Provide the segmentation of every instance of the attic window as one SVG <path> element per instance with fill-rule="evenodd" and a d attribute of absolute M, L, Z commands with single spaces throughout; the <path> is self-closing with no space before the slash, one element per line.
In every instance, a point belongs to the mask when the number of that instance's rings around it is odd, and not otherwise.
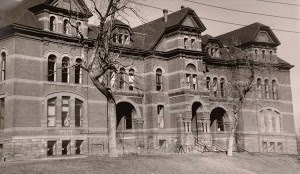
<path fill-rule="evenodd" d="M 51 16 L 50 19 L 50 31 L 55 31 L 56 27 L 56 18 L 53 16 Z"/>
<path fill-rule="evenodd" d="M 195 39 L 191 39 L 191 49 L 195 49 Z"/>
<path fill-rule="evenodd" d="M 188 43 L 188 38 L 184 38 L 184 48 L 187 49 Z"/>

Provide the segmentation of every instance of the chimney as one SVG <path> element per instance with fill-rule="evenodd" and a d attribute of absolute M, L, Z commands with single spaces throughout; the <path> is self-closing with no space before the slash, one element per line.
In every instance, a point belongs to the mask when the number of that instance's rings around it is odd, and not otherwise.
<path fill-rule="evenodd" d="M 182 4 L 181 9 L 184 9 L 186 7 L 183 5 Z"/>
<path fill-rule="evenodd" d="M 163 10 L 164 18 L 164 22 L 167 22 L 168 18 L 168 10 L 166 9 Z"/>

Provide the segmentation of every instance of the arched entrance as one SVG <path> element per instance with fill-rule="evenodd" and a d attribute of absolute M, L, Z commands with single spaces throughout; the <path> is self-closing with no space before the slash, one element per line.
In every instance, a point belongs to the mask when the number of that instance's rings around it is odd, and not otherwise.
<path fill-rule="evenodd" d="M 192 112 L 191 127 L 193 135 L 198 137 L 198 133 L 200 132 L 201 127 L 202 126 L 197 123 L 200 121 L 199 115 L 200 111 L 202 108 L 203 107 L 201 103 L 199 102 L 195 102 L 194 104 L 193 102 L 192 108 Z"/>
<path fill-rule="evenodd" d="M 133 105 L 127 102 L 120 102 L 119 104 L 118 102 L 116 109 L 117 123 L 116 127 L 117 131 L 128 130 L 134 129 L 133 128 L 133 118 L 136 118 L 136 110 Z"/>
<path fill-rule="evenodd" d="M 210 123 L 211 121 L 210 126 L 211 132 L 225 132 L 226 130 L 225 124 L 224 124 L 226 119 L 227 121 L 228 117 L 227 112 L 222 108 L 220 107 L 216 107 L 218 108 L 213 109 L 210 115 Z"/>

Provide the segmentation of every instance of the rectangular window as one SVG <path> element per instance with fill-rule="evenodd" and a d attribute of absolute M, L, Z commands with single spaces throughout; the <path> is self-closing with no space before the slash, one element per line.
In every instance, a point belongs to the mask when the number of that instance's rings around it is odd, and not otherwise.
<path fill-rule="evenodd" d="M 71 144 L 69 140 L 65 141 L 67 140 L 63 140 L 62 143 L 62 155 L 70 155 L 71 153 Z"/>
<path fill-rule="evenodd" d="M 129 90 L 132 91 L 134 90 L 134 86 L 135 80 L 134 71 L 129 71 Z"/>
<path fill-rule="evenodd" d="M 118 42 L 119 44 L 123 44 L 123 34 L 118 34 Z"/>
<path fill-rule="evenodd" d="M 129 35 L 125 34 L 127 35 L 124 35 L 125 44 L 129 44 L 130 43 L 130 39 Z"/>
<path fill-rule="evenodd" d="M 277 152 L 283 152 L 283 146 L 282 142 L 278 142 L 277 145 Z"/>
<path fill-rule="evenodd" d="M 50 99 L 48 100 L 47 113 L 47 125 L 48 127 L 52 127 L 56 126 L 56 98 L 52 98 L 54 99 Z"/>
<path fill-rule="evenodd" d="M 83 153 L 83 142 L 85 141 L 81 140 L 76 140 L 75 144 L 76 150 L 75 151 L 76 155 L 79 155 Z"/>
<path fill-rule="evenodd" d="M 6 58 L 4 57 L 2 57 L 1 66 L 1 81 L 7 80 L 6 79 Z"/>
<path fill-rule="evenodd" d="M 82 76 L 83 76 L 81 67 L 79 66 L 81 65 L 76 65 L 75 68 L 75 84 L 82 84 Z"/>
<path fill-rule="evenodd" d="M 47 155 L 50 156 L 55 156 L 56 154 L 56 141 L 48 141 L 47 144 Z"/>
<path fill-rule="evenodd" d="M 268 152 L 268 143 L 267 142 L 263 142 L 263 152 Z"/>
<path fill-rule="evenodd" d="M 75 126 L 77 127 L 81 127 L 83 124 L 83 102 L 77 99 L 75 99 Z"/>
<path fill-rule="evenodd" d="M 62 97 L 62 115 L 61 113 L 62 119 L 62 126 L 64 127 L 68 127 L 70 126 L 70 122 L 69 109 L 69 97 Z"/>
<path fill-rule="evenodd" d="M 193 75 L 193 83 L 192 87 L 193 89 L 197 89 L 197 75 Z"/>
<path fill-rule="evenodd" d="M 164 106 L 160 105 L 158 106 L 157 107 L 158 122 L 158 128 L 162 128 L 161 129 L 165 128 L 164 113 Z"/>
<path fill-rule="evenodd" d="M 190 74 L 186 74 L 186 86 L 190 88 L 191 86 L 191 75 Z"/>
<path fill-rule="evenodd" d="M 159 141 L 159 147 L 162 148 L 166 147 L 166 141 L 167 140 L 161 139 Z"/>
<path fill-rule="evenodd" d="M 270 142 L 270 147 L 269 152 L 275 152 L 275 142 Z"/>
<path fill-rule="evenodd" d="M 0 130 L 3 130 L 4 128 L 5 114 L 5 100 L 6 99 L 2 98 L 0 100 Z"/>

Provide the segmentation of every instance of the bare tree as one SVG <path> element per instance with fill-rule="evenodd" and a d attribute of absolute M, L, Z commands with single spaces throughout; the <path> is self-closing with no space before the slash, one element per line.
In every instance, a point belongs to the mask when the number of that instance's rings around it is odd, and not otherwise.
<path fill-rule="evenodd" d="M 111 84 L 111 79 L 115 74 L 119 74 L 119 67 L 123 67 L 130 66 L 123 63 L 120 58 L 120 52 L 118 53 L 111 51 L 112 40 L 113 36 L 113 26 L 114 26 L 116 17 L 120 16 L 124 14 L 128 16 L 128 13 L 131 12 L 131 14 L 137 15 L 136 10 L 130 6 L 134 1 L 124 0 L 103 0 L 99 1 L 95 0 L 89 0 L 92 5 L 92 11 L 98 19 L 98 22 L 96 26 L 97 30 L 97 36 L 95 40 L 93 49 L 87 48 L 85 42 L 86 41 L 84 35 L 80 29 L 80 26 L 73 24 L 69 19 L 69 25 L 76 30 L 76 37 L 80 37 L 81 49 L 81 62 L 75 62 L 74 66 L 80 66 L 80 68 L 87 72 L 88 75 L 94 86 L 106 97 L 108 106 L 108 121 L 108 132 L 109 154 L 110 157 L 117 157 L 118 155 L 117 151 L 116 130 L 116 102 L 113 93 L 111 89 L 113 84 Z M 72 9 L 72 1 L 70 1 L 70 12 Z M 70 14 L 70 19 L 74 18 Z M 92 54 L 88 56 L 87 52 Z"/>
<path fill-rule="evenodd" d="M 232 98 L 230 102 L 232 106 L 233 113 L 232 114 L 232 121 L 230 133 L 227 148 L 227 156 L 233 156 L 233 152 L 234 144 L 238 139 L 236 131 L 237 131 L 240 117 L 242 109 L 246 106 L 247 102 L 246 100 L 254 90 L 256 85 L 257 85 L 255 80 L 257 75 L 261 73 L 269 73 L 274 67 L 272 62 L 265 60 L 258 62 L 257 58 L 252 54 L 247 52 L 236 46 L 231 46 L 226 52 L 225 57 L 229 60 L 229 64 L 227 66 L 230 73 L 229 82 L 229 92 Z M 255 96 L 254 96 L 256 101 L 256 94 Z M 238 143 L 235 144 L 238 146 Z"/>

